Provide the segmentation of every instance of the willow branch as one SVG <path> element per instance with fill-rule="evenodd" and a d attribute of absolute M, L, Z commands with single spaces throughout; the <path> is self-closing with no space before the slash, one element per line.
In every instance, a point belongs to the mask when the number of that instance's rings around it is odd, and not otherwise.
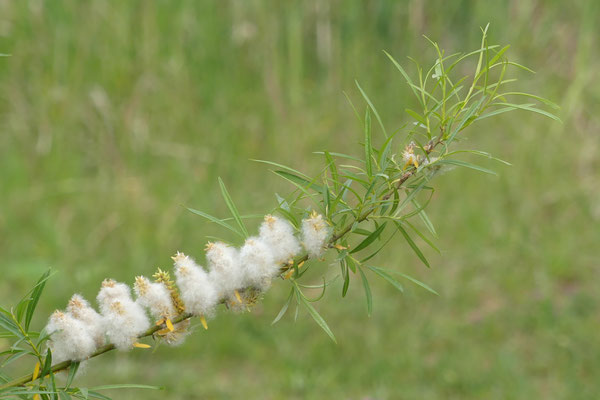
<path fill-rule="evenodd" d="M 10 381 L 0 386 L 0 390 L 25 385 L 36 380 L 42 379 L 50 374 L 65 370 L 71 367 L 77 361 L 67 360 L 52 366 L 51 371 L 39 376 L 35 380 L 32 373 Z M 364 221 L 380 207 L 376 206 L 362 213 L 352 222 L 331 237 L 328 242 L 328 247 L 332 247 L 339 240 L 349 233 L 354 225 Z M 385 194 L 381 200 L 389 200 L 395 191 L 399 190 L 407 180 L 416 174 L 417 169 L 413 167 L 403 173 L 395 184 L 392 190 Z M 283 273 L 309 259 L 308 253 L 294 260 L 294 263 L 285 265 L 281 267 L 280 272 Z M 90 359 L 116 349 L 114 344 L 106 344 L 87 358 Z M 137 337 L 140 339 L 151 336 L 155 333 L 165 328 L 165 324 L 160 324 L 149 329 Z M 437 146 L 443 142 L 443 138 L 441 135 L 436 142 L 432 142 L 424 149 L 428 156 Z M 184 313 L 172 319 L 172 323 L 175 324 L 196 316 L 190 313 Z M 224 299 L 219 303 L 225 303 Z"/>

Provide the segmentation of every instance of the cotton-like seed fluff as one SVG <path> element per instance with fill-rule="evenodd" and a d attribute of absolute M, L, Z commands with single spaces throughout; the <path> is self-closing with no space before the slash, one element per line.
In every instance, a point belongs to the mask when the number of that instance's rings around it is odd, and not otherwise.
<path fill-rule="evenodd" d="M 244 276 L 239 257 L 239 251 L 233 247 L 221 242 L 211 243 L 209 242 L 206 247 L 206 256 L 209 267 L 209 279 L 214 285 L 215 289 L 218 293 L 218 298 L 230 298 L 234 291 L 242 288 Z"/>
<path fill-rule="evenodd" d="M 250 237 L 245 242 L 240 251 L 240 260 L 245 272 L 245 286 L 251 286 L 265 291 L 270 285 L 271 279 L 279 273 L 279 266 L 275 261 L 271 247 L 258 237 Z"/>
<path fill-rule="evenodd" d="M 300 252 L 301 249 L 300 244 L 294 233 L 294 228 L 288 221 L 271 215 L 266 215 L 259 229 L 259 236 L 262 241 L 270 247 L 275 263 L 280 264 L 286 263 Z"/>
<path fill-rule="evenodd" d="M 88 330 L 95 342 L 97 347 L 101 346 L 105 344 L 105 336 L 103 320 L 101 315 L 92 308 L 88 301 L 78 294 L 74 294 L 67 305 L 67 312 L 76 319 L 82 322 Z"/>
<path fill-rule="evenodd" d="M 134 288 L 137 298 L 136 302 L 149 310 L 153 317 L 157 319 L 162 318 L 172 318 L 177 314 L 169 291 L 165 285 L 161 283 L 153 283 L 147 277 L 139 276 L 135 278 Z"/>
<path fill-rule="evenodd" d="M 52 358 L 55 363 L 69 360 L 80 361 L 84 360 L 90 356 L 96 349 L 96 344 L 93 338 L 83 322 L 76 319 L 68 313 L 66 313 L 56 310 L 50 317 L 45 329 L 50 336 L 48 346 L 52 352 Z"/>
<path fill-rule="evenodd" d="M 137 340 L 139 335 L 146 331 L 150 326 L 150 322 L 143 308 L 138 304 L 132 300 L 129 287 L 124 284 L 116 282 L 113 280 L 105 280 L 97 297 L 104 321 L 107 335 L 110 341 L 118 350 L 129 350 Z"/>
<path fill-rule="evenodd" d="M 302 221 L 302 243 L 310 257 L 317 258 L 323 254 L 326 242 L 330 234 L 330 229 L 326 222 L 320 214 L 313 212 L 310 217 Z"/>
<path fill-rule="evenodd" d="M 182 253 L 178 253 L 173 258 L 174 262 L 176 281 L 181 293 L 181 297 L 185 305 L 186 311 L 196 315 L 211 316 L 219 299 L 218 294 L 206 271 L 196 264 L 194 260 Z"/>

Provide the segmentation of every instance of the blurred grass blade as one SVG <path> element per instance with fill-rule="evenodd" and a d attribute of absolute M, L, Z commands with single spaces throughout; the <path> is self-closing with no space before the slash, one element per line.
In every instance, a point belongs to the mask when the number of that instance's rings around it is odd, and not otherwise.
<path fill-rule="evenodd" d="M 218 179 L 223 197 L 229 209 L 232 214 L 245 238 L 247 238 L 249 235 L 244 223 L 231 197 L 228 192 L 222 179 L 219 177 Z"/>

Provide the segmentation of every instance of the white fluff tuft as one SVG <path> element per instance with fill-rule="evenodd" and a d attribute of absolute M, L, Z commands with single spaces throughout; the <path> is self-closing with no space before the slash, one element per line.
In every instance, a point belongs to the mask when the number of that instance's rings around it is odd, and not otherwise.
<path fill-rule="evenodd" d="M 214 285 L 215 289 L 218 293 L 219 298 L 227 298 L 231 296 L 234 291 L 243 287 L 243 283 L 244 276 L 239 257 L 239 251 L 233 247 L 221 242 L 208 243 L 206 247 L 206 257 L 210 268 L 209 278 Z"/>
<path fill-rule="evenodd" d="M 90 334 L 94 340 L 97 347 L 101 346 L 105 344 L 105 336 L 103 320 L 100 314 L 93 309 L 87 300 L 85 300 L 80 294 L 74 294 L 67 305 L 67 310 L 70 315 L 76 319 L 82 322 L 89 331 Z"/>
<path fill-rule="evenodd" d="M 105 280 L 97 297 L 104 321 L 107 336 L 117 349 L 122 350 L 129 350 L 137 340 L 139 335 L 146 331 L 150 326 L 150 322 L 143 308 L 138 304 L 132 300 L 129 288 L 127 285 L 110 280 Z"/>
<path fill-rule="evenodd" d="M 313 212 L 310 217 L 302 221 L 302 243 L 310 257 L 317 258 L 323 254 L 326 242 L 330 234 L 330 229 L 326 222 L 320 214 Z"/>
<path fill-rule="evenodd" d="M 176 281 L 181 293 L 181 297 L 185 305 L 186 311 L 196 315 L 211 316 L 213 313 L 219 299 L 218 294 L 206 271 L 196 264 L 194 260 L 182 253 L 178 253 L 173 257 L 175 269 Z"/>
<path fill-rule="evenodd" d="M 89 357 L 96 350 L 96 344 L 85 324 L 68 313 L 64 313 L 57 310 L 50 317 L 48 323 L 45 328 L 46 332 L 51 335 L 47 346 L 52 350 L 52 358 L 55 363 L 69 360 L 82 361 Z"/>
<path fill-rule="evenodd" d="M 240 261 L 243 266 L 245 273 L 245 286 L 251 286 L 265 291 L 270 285 L 271 279 L 279 273 L 279 266 L 275 261 L 271 247 L 258 237 L 250 237 L 245 242 L 240 251 Z"/>
<path fill-rule="evenodd" d="M 141 276 L 137 276 L 133 287 L 137 297 L 136 302 L 149 310 L 152 316 L 157 319 L 163 318 L 173 318 L 176 314 L 176 310 L 172 300 L 171 295 L 167 287 L 162 283 L 153 283 L 148 278 Z"/>
<path fill-rule="evenodd" d="M 260 227 L 259 232 L 260 239 L 270 247 L 275 263 L 280 264 L 285 264 L 300 252 L 301 248 L 300 244 L 294 233 L 294 228 L 288 221 L 271 215 L 267 215 Z"/>

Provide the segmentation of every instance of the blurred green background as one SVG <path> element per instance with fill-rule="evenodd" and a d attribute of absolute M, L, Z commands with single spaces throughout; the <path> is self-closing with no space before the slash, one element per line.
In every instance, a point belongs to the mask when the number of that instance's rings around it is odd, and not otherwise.
<path fill-rule="evenodd" d="M 166 392 L 121 391 L 114 398 L 225 399 L 592 399 L 600 397 L 600 345 L 597 332 L 600 321 L 597 247 L 600 243 L 600 116 L 598 1 L 525 1 L 225 1 L 30 1 L 0 2 L 0 52 L 12 55 L 0 59 L 0 304 L 10 307 L 49 265 L 58 272 L 47 287 L 35 324 L 40 329 L 51 310 L 63 307 L 74 291 L 93 300 L 101 280 L 108 276 L 131 283 L 133 277 L 170 264 L 170 257 L 177 249 L 201 258 L 206 235 L 230 236 L 185 210 L 185 205 L 226 217 L 216 178 L 222 176 L 242 213 L 263 213 L 275 205 L 274 192 L 287 193 L 290 187 L 251 159 L 270 159 L 315 174 L 323 162 L 313 151 L 326 150 L 360 154 L 360 128 L 342 91 L 363 107 L 353 79 L 358 79 L 377 107 L 390 132 L 409 120 L 403 110 L 415 104 L 400 76 L 382 52 L 384 48 L 409 68 L 408 55 L 429 64 L 433 55 L 423 33 L 440 43 L 448 53 L 473 50 L 479 45 L 480 27 L 491 22 L 490 42 L 512 45 L 509 57 L 538 71 L 535 75 L 515 71 L 520 87 L 560 103 L 563 124 L 521 112 L 486 121 L 467 130 L 462 146 L 484 150 L 513 163 L 512 167 L 486 163 L 501 174 L 497 177 L 457 169 L 435 180 L 436 194 L 428 211 L 437 228 L 442 256 L 427 250 L 433 269 L 427 270 L 399 238 L 375 264 L 412 274 L 440 291 L 439 298 L 409 283 L 403 296 L 386 283 L 373 278 L 374 315 L 367 318 L 361 281 L 355 279 L 345 300 L 336 285 L 317 306 L 339 339 L 336 346 L 304 312 L 295 324 L 289 315 L 274 326 L 269 325 L 287 296 L 287 284 L 277 284 L 251 314 L 233 315 L 222 312 L 207 331 L 199 330 L 180 348 L 106 355 L 92 361 L 80 385 L 132 382 L 166 386 Z"/>

